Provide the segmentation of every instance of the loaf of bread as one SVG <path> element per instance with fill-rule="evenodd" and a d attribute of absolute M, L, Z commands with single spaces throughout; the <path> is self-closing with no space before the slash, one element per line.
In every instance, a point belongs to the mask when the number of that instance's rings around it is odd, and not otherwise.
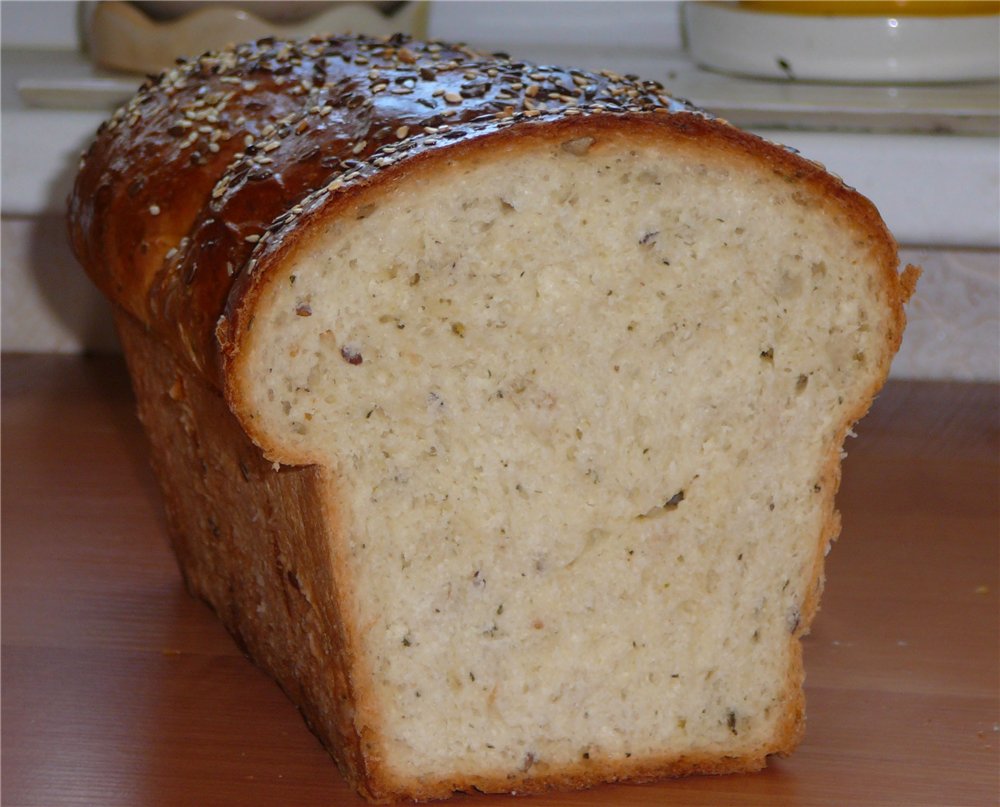
<path fill-rule="evenodd" d="M 655 81 L 534 65 L 398 36 L 382 40 L 348 37 L 256 42 L 186 62 L 147 83 L 102 129 L 84 158 L 70 203 L 70 235 L 82 265 L 111 300 L 166 504 L 174 547 L 187 586 L 211 605 L 248 654 L 283 686 L 358 792 L 375 801 L 445 797 L 456 791 L 523 792 L 688 774 L 754 770 L 794 748 L 804 726 L 800 638 L 818 607 L 824 555 L 840 527 L 834 506 L 843 440 L 882 384 L 900 340 L 916 271 L 899 272 L 895 245 L 872 204 L 817 165 L 667 96 Z"/>

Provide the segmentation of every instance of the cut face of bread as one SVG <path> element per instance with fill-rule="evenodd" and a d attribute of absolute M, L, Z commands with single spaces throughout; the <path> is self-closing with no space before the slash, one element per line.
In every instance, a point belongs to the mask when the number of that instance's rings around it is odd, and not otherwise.
<path fill-rule="evenodd" d="M 490 782 L 558 776 L 595 780 L 651 771 L 751 768 L 794 745 L 802 722 L 800 636 L 809 624 L 819 594 L 823 553 L 838 529 L 833 506 L 843 437 L 884 377 L 901 328 L 894 261 L 882 232 L 826 186 L 712 140 L 695 143 L 646 130 L 623 132 L 596 124 L 563 138 L 544 133 L 478 144 L 455 159 L 444 152 L 351 196 L 335 211 L 311 223 L 243 299 L 242 324 L 229 360 L 228 399 L 248 432 L 277 464 L 316 464 L 329 471 L 330 554 L 355 655 L 359 721 L 388 780 Z"/>

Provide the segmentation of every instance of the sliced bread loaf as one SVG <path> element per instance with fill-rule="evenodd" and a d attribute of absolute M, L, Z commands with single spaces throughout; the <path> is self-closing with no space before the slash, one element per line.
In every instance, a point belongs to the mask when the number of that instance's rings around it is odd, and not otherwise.
<path fill-rule="evenodd" d="M 665 96 L 661 86 L 632 78 L 540 67 L 437 43 L 340 37 L 295 43 L 266 40 L 187 63 L 149 83 L 104 127 L 84 162 L 70 206 L 74 245 L 87 270 L 113 301 L 186 581 L 290 695 L 357 789 L 372 800 L 445 797 L 457 789 L 518 792 L 701 772 L 752 770 L 794 747 L 804 726 L 800 638 L 817 610 L 824 555 L 840 527 L 834 507 L 843 439 L 879 390 L 900 340 L 915 271 L 898 274 L 895 245 L 871 204 L 815 164 Z"/>

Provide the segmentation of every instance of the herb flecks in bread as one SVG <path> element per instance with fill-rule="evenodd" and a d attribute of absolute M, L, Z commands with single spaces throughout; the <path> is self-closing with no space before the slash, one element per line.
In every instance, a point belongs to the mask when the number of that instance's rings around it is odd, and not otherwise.
<path fill-rule="evenodd" d="M 871 204 L 816 165 L 670 98 L 656 83 L 480 56 L 463 47 L 396 38 L 263 41 L 187 63 L 151 82 L 105 126 L 85 160 L 70 209 L 74 245 L 86 268 L 113 300 L 170 515 L 174 542 L 187 581 L 297 703 L 357 789 L 372 799 L 444 797 L 455 790 L 526 791 L 702 772 L 753 770 L 795 746 L 803 723 L 801 637 L 817 609 L 825 551 L 840 527 L 834 507 L 843 438 L 880 388 L 900 339 L 914 273 L 898 276 L 895 245 Z"/>

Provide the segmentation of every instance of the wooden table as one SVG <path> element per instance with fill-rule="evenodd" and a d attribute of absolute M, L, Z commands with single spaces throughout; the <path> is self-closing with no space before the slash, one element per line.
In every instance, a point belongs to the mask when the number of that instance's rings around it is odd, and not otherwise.
<path fill-rule="evenodd" d="M 361 805 L 280 690 L 241 655 L 207 608 L 186 594 L 168 550 L 164 522 L 121 359 L 8 355 L 2 362 L 2 796 L 8 807 L 76 805 L 281 805 Z M 893 382 L 850 444 L 840 501 L 845 528 L 829 559 L 824 604 L 806 645 L 809 728 L 800 750 L 756 775 L 692 778 L 646 786 L 620 786 L 536 798 L 460 797 L 452 804 L 487 805 L 991 805 L 1000 797 L 998 578 L 998 390 L 996 386 Z"/>

